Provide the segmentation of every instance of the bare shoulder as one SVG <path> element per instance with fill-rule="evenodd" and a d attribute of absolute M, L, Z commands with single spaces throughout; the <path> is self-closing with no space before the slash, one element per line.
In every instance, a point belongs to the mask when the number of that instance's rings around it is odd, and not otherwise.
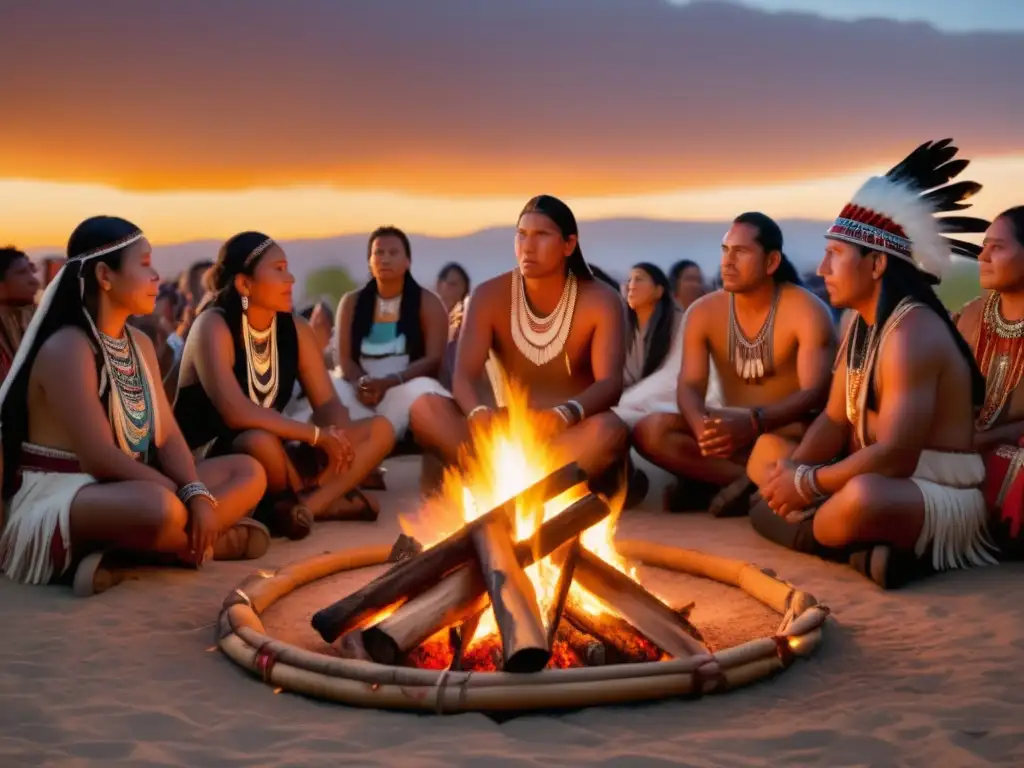
<path fill-rule="evenodd" d="M 503 306 L 506 313 L 510 294 L 512 272 L 507 272 L 483 282 L 474 288 L 468 299 L 467 305 L 468 309 L 476 318 L 485 315 L 494 315 L 498 306 Z"/>
<path fill-rule="evenodd" d="M 684 317 L 688 325 L 697 324 L 703 325 L 708 322 L 712 322 L 728 310 L 729 294 L 723 290 L 719 289 L 703 296 L 691 304 L 685 312 Z"/>
<path fill-rule="evenodd" d="M 965 304 L 957 314 L 957 327 L 965 337 L 969 338 L 977 328 L 981 321 L 985 302 L 985 296 L 979 296 Z"/>
<path fill-rule="evenodd" d="M 212 309 L 207 309 L 199 313 L 195 319 L 190 330 L 189 339 L 193 334 L 206 336 L 207 335 L 226 334 L 231 335 L 226 321 L 220 311 L 216 311 Z"/>
<path fill-rule="evenodd" d="M 791 318 L 799 323 L 800 328 L 807 327 L 813 323 L 813 327 L 826 327 L 831 331 L 833 327 L 833 320 L 828 307 L 823 300 L 802 286 L 789 284 L 783 287 L 780 302 L 781 309 L 787 314 L 793 313 Z"/>
<path fill-rule="evenodd" d="M 595 279 L 580 282 L 579 299 L 596 310 L 604 312 L 612 309 L 620 311 L 624 303 L 621 294 L 603 281 Z"/>
<path fill-rule="evenodd" d="M 428 316 L 431 314 L 437 315 L 439 313 L 442 315 L 447 316 L 442 300 L 436 293 L 426 288 L 421 287 L 421 316 Z"/>
<path fill-rule="evenodd" d="M 958 355 L 954 340 L 945 322 L 931 308 L 919 306 L 912 309 L 893 327 L 887 331 L 880 353 L 888 363 L 902 365 L 911 364 L 932 370 L 940 367 L 950 354 Z"/>
<path fill-rule="evenodd" d="M 43 382 L 54 380 L 63 383 L 70 381 L 79 381 L 82 375 L 95 375 L 95 361 L 96 347 L 84 330 L 73 326 L 65 326 L 54 333 L 42 344 L 33 363 L 31 375 L 41 377 Z"/>
<path fill-rule="evenodd" d="M 338 313 L 349 307 L 354 307 L 361 289 L 357 289 L 348 292 L 343 295 L 338 306 Z"/>
<path fill-rule="evenodd" d="M 312 345 L 313 349 L 318 346 L 316 335 L 308 321 L 300 315 L 293 315 L 297 338 L 300 346 Z"/>

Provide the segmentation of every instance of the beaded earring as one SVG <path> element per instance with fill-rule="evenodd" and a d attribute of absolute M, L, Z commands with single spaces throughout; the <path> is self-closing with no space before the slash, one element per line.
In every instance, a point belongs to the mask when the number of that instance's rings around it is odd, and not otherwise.
<path fill-rule="evenodd" d="M 247 296 L 241 296 L 241 305 L 244 312 L 248 310 L 249 300 Z"/>

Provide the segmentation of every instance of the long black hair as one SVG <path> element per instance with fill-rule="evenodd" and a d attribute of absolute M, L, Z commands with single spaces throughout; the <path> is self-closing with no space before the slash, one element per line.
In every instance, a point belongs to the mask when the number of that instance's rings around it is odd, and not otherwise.
<path fill-rule="evenodd" d="M 631 268 L 644 271 L 655 284 L 663 289 L 662 294 L 657 303 L 644 339 L 646 352 L 641 378 L 645 378 L 657 370 L 670 351 L 676 310 L 672 294 L 670 281 L 662 270 L 654 264 L 642 262 L 636 264 Z M 630 328 L 634 336 L 639 324 L 636 312 L 630 306 L 628 313 Z"/>
<path fill-rule="evenodd" d="M 545 215 L 558 227 L 564 240 L 572 236 L 577 236 L 575 248 L 568 258 L 566 264 L 568 270 L 576 275 L 578 280 L 593 280 L 593 273 L 583 256 L 579 241 L 578 225 L 572 210 L 561 200 L 553 196 L 544 194 L 536 196 L 528 201 L 519 214 L 519 220 L 526 214 L 535 212 Z"/>
<path fill-rule="evenodd" d="M 227 240 L 219 249 L 216 261 L 208 273 L 207 281 L 214 296 L 204 305 L 204 310 L 213 307 L 221 309 L 229 322 L 229 327 L 234 327 L 233 322 L 238 320 L 242 313 L 241 297 L 235 284 L 235 278 L 239 275 L 252 276 L 265 254 L 275 242 L 263 232 L 247 231 L 235 235 Z"/>
<path fill-rule="evenodd" d="M 881 281 L 881 289 L 876 310 L 875 327 L 881 330 L 897 306 L 905 298 L 910 298 L 932 309 L 948 329 L 960 353 L 970 368 L 972 404 L 978 406 L 984 403 L 986 383 L 969 345 L 957 328 L 948 311 L 936 294 L 928 279 L 916 266 L 901 258 L 889 255 Z M 867 343 L 867 325 L 859 313 L 852 322 L 859 324 L 857 337 Z M 877 409 L 874 387 L 869 386 L 867 397 L 867 408 Z M 862 257 L 867 257 L 874 253 L 868 247 L 857 245 Z M 847 354 L 855 354 L 852 349 Z"/>
<path fill-rule="evenodd" d="M 46 290 L 34 317 L 25 334 L 7 379 L 0 390 L 0 426 L 4 459 L 3 474 L 3 496 L 8 499 L 17 491 L 21 446 L 28 438 L 28 385 L 34 361 L 44 342 L 66 325 L 80 328 L 92 339 L 94 335 L 87 313 L 95 320 L 99 289 L 96 273 L 97 265 L 101 263 L 119 271 L 127 248 L 143 236 L 137 225 L 117 217 L 97 216 L 83 221 L 70 236 L 66 250 L 68 260 Z"/>
<path fill-rule="evenodd" d="M 23 259 L 27 260 L 29 258 L 26 253 L 11 245 L 0 248 L 0 282 L 6 279 L 8 270 L 17 262 Z"/>
<path fill-rule="evenodd" d="M 422 297 L 422 290 L 408 269 L 405 274 L 397 327 L 398 335 L 405 335 L 407 352 L 410 361 L 419 360 L 425 353 L 425 341 L 420 316 Z M 352 359 L 358 360 L 362 341 L 371 331 L 378 295 L 378 287 L 375 279 L 371 278 L 357 294 L 350 337 Z M 367 247 L 367 260 L 371 259 L 374 242 L 379 238 L 389 236 L 398 238 L 402 243 L 407 257 L 411 263 L 412 253 L 409 238 L 401 229 L 391 226 L 384 226 L 376 229 L 369 235 Z"/>
<path fill-rule="evenodd" d="M 471 280 L 466 270 L 458 262 L 448 262 L 439 271 L 437 278 L 438 283 L 447 279 L 450 273 L 454 272 L 458 274 L 465 284 L 466 288 L 466 295 L 468 295 L 471 289 Z"/>
<path fill-rule="evenodd" d="M 684 272 L 691 267 L 696 267 L 701 274 L 703 283 L 703 272 L 697 262 L 689 259 L 682 259 L 671 265 L 668 275 L 668 279 L 674 293 L 676 289 L 679 281 Z"/>
<path fill-rule="evenodd" d="M 1002 212 L 996 219 L 1003 218 L 1007 219 L 1011 226 L 1015 239 L 1019 245 L 1024 246 L 1024 206 L 1016 206 Z"/>
<path fill-rule="evenodd" d="M 734 224 L 744 224 L 752 226 L 758 231 L 755 240 L 767 254 L 777 251 L 780 255 L 780 263 L 772 276 L 776 284 L 790 283 L 802 287 L 803 282 L 795 268 L 783 251 L 783 235 L 780 227 L 772 218 L 761 212 L 746 212 L 734 218 Z"/>

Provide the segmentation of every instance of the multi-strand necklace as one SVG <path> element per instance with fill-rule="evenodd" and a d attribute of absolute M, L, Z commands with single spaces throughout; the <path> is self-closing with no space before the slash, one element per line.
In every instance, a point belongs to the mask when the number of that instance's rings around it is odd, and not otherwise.
<path fill-rule="evenodd" d="M 984 403 L 976 419 L 976 428 L 980 431 L 990 428 L 998 419 L 1011 396 L 1020 383 L 1024 372 L 1024 319 L 1012 322 L 1005 320 L 1000 313 L 1000 295 L 996 292 L 991 292 L 985 302 L 976 347 L 976 355 L 980 369 L 986 381 L 986 394 Z"/>
<path fill-rule="evenodd" d="M 738 322 L 735 305 L 735 295 L 730 293 L 729 306 L 729 320 L 727 341 L 729 358 L 733 361 L 737 375 L 748 384 L 760 384 L 764 378 L 771 376 L 774 372 L 773 338 L 774 332 L 774 323 L 780 292 L 776 288 L 769 312 L 755 337 L 751 339 L 746 336 Z"/>
<path fill-rule="evenodd" d="M 149 446 L 152 430 L 151 402 L 145 375 L 136 349 L 127 332 L 120 338 L 114 338 L 102 332 L 98 333 L 112 389 L 110 404 L 111 421 L 122 437 L 127 449 L 136 454 L 144 453 Z"/>
<path fill-rule="evenodd" d="M 573 272 L 568 275 L 559 301 L 552 313 L 545 317 L 537 316 L 529 306 L 522 274 L 517 268 L 512 274 L 511 297 L 511 331 L 513 340 L 517 348 L 524 357 L 536 366 L 542 366 L 562 354 L 572 325 L 578 289 L 577 278 Z"/>
<path fill-rule="evenodd" d="M 242 319 L 243 343 L 245 348 L 248 377 L 248 393 L 251 401 L 262 407 L 272 407 L 278 394 L 278 356 L 276 330 L 276 316 L 272 321 L 269 327 L 263 331 L 254 330 L 249 324 L 246 316 L 243 312 Z"/>

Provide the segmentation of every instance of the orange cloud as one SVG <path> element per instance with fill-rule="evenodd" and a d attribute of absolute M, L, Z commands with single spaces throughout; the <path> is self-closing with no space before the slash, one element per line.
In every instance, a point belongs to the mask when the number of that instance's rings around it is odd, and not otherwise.
<path fill-rule="evenodd" d="M 925 139 L 954 135 L 969 157 L 1024 153 L 1018 73 L 1024 69 L 1024 34 L 945 34 L 925 26 L 876 21 L 850 23 L 800 15 L 774 15 L 718 2 L 678 6 L 650 0 L 518 0 L 514 3 L 481 3 L 477 0 L 392 0 L 283 3 L 263 0 L 183 0 L 159 8 L 127 0 L 67 4 L 58 0 L 35 0 L 5 8 L 0 44 L 18 72 L 0 80 L 0 177 L 102 184 L 134 191 L 201 190 L 325 186 L 348 191 L 379 190 L 423 196 L 521 198 L 543 190 L 588 197 L 783 183 L 853 171 L 896 156 Z"/>

